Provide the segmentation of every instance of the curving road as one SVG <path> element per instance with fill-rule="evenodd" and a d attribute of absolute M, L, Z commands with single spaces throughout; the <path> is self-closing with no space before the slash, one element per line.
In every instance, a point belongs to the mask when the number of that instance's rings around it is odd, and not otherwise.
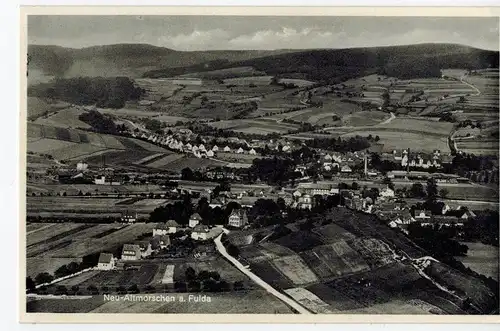
<path fill-rule="evenodd" d="M 240 262 L 236 259 L 227 253 L 227 252 L 221 241 L 222 234 L 215 238 L 214 240 L 216 247 L 220 254 L 224 256 L 228 260 L 237 268 L 243 273 L 268 292 L 286 304 L 294 309 L 301 314 L 312 314 L 311 312 L 297 302 L 285 295 L 279 292 L 248 269 Z"/>

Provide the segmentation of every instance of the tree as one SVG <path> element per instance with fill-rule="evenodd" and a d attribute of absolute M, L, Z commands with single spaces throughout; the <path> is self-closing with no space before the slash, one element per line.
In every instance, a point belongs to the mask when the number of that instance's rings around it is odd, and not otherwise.
<path fill-rule="evenodd" d="M 425 197 L 425 191 L 423 185 L 420 183 L 415 183 L 411 186 L 410 193 L 412 197 L 415 197 L 420 198 Z"/>
<path fill-rule="evenodd" d="M 233 285 L 233 289 L 236 291 L 242 290 L 244 287 L 243 282 L 241 281 L 235 281 Z"/>
<path fill-rule="evenodd" d="M 185 272 L 185 277 L 187 281 L 190 281 L 196 279 L 196 272 L 192 267 L 188 267 Z"/>
<path fill-rule="evenodd" d="M 228 254 L 234 257 L 235 257 L 239 256 L 240 252 L 238 247 L 231 243 L 229 243 L 226 249 L 227 249 Z"/>
<path fill-rule="evenodd" d="M 439 196 L 442 198 L 446 198 L 448 196 L 449 192 L 447 189 L 443 188 L 439 190 Z"/>
<path fill-rule="evenodd" d="M 356 190 L 360 189 L 359 188 L 359 184 L 357 182 L 353 182 L 351 185 L 351 189 Z"/>
<path fill-rule="evenodd" d="M 181 281 L 176 281 L 174 284 L 174 289 L 178 292 L 186 292 L 187 290 L 187 286 L 185 282 Z"/>
<path fill-rule="evenodd" d="M 54 278 L 53 276 L 46 272 L 42 272 L 44 273 L 39 273 L 35 278 L 35 280 L 37 284 L 41 284 L 50 283 Z"/>
<path fill-rule="evenodd" d="M 183 169 L 182 168 L 181 174 L 181 178 L 184 180 L 192 180 L 194 177 L 193 171 L 189 168 L 188 167 Z"/>
<path fill-rule="evenodd" d="M 36 287 L 35 283 L 31 277 L 26 277 L 26 289 L 28 292 L 32 292 Z"/>
<path fill-rule="evenodd" d="M 56 288 L 55 293 L 57 295 L 66 295 L 68 292 L 66 286 L 62 285 L 58 285 Z"/>
<path fill-rule="evenodd" d="M 438 190 L 436 180 L 433 178 L 429 178 L 427 181 L 426 191 L 427 195 L 427 202 L 430 203 L 435 203 L 436 200 L 438 195 Z"/>

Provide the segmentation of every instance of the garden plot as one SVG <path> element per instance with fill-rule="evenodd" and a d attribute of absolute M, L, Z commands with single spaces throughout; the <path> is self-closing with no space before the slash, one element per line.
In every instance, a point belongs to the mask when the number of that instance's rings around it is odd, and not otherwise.
<path fill-rule="evenodd" d="M 316 276 L 307 266 L 302 260 L 299 256 L 293 255 L 277 258 L 272 260 L 272 264 L 282 273 L 287 277 L 296 285 L 302 285 L 316 282 L 319 280 Z"/>
<path fill-rule="evenodd" d="M 381 241 L 377 239 L 371 238 L 357 238 L 349 242 L 349 245 L 359 252 L 364 259 L 369 265 L 369 266 L 373 268 L 395 262 L 393 254 L 385 244 Z"/>
<path fill-rule="evenodd" d="M 38 256 L 36 257 L 27 257 L 26 262 L 26 276 L 34 278 L 40 273 L 47 272 L 52 274 L 60 267 L 68 264 L 74 262 L 79 263 L 83 260 L 79 257 L 71 258 L 57 258 L 45 256 Z"/>
<path fill-rule="evenodd" d="M 185 156 L 182 154 L 171 154 L 163 157 L 159 159 L 154 160 L 150 162 L 145 163 L 146 166 L 153 168 L 161 169 L 166 166 L 167 166 L 171 163 L 183 158 Z"/>
<path fill-rule="evenodd" d="M 331 306 L 326 303 L 305 288 L 299 288 L 293 288 L 283 291 L 290 296 L 296 301 L 298 302 L 309 310 L 317 314 L 325 314 L 337 312 L 337 311 L 331 308 Z"/>

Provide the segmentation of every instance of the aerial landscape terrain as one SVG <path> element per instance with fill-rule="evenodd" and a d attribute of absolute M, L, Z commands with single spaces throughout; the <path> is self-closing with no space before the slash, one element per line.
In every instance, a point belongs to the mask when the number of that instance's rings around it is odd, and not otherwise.
<path fill-rule="evenodd" d="M 407 45 L 321 49 L 234 50 L 183 51 L 141 43 L 118 43 L 76 48 L 54 45 L 28 44 L 26 191 L 26 312 L 31 313 L 86 313 L 433 314 L 487 315 L 499 313 L 499 98 L 499 52 L 453 43 L 423 43 Z"/>

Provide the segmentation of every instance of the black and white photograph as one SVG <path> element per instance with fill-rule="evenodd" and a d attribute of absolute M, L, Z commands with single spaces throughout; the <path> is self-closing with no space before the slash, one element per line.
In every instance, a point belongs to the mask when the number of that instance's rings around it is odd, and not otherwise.
<path fill-rule="evenodd" d="M 89 322 L 94 314 L 165 315 L 171 314 L 252 315 L 355 315 L 499 315 L 499 18 L 455 16 L 274 16 L 263 11 L 261 15 L 81 15 L 76 11 L 70 15 L 27 14 L 23 69 L 25 82 L 22 149 L 25 160 L 23 194 L 21 288 L 26 316 L 87 314 Z"/>

